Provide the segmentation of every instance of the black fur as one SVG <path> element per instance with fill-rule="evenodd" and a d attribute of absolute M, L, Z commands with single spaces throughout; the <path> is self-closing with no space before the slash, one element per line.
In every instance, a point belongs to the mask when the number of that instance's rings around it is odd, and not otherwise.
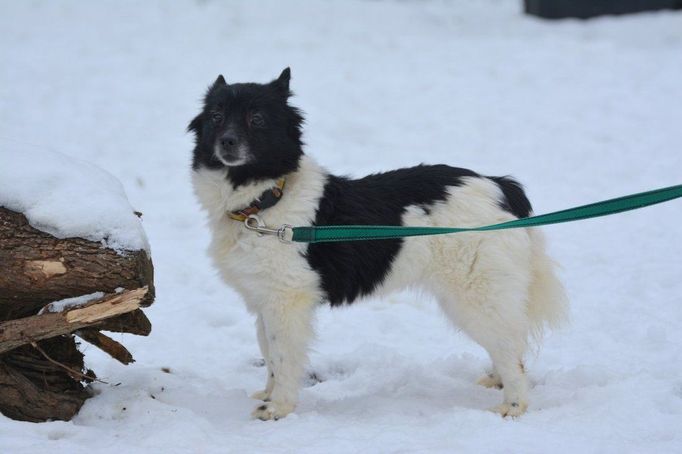
<path fill-rule="evenodd" d="M 214 155 L 215 144 L 227 130 L 233 131 L 237 140 L 248 146 L 251 159 L 249 163 L 228 168 L 228 178 L 235 188 L 247 183 L 264 179 L 276 178 L 296 170 L 302 153 L 301 128 L 303 121 L 301 114 L 296 108 L 288 105 L 290 72 L 287 67 L 277 79 L 268 84 L 245 83 L 227 84 L 221 74 L 205 95 L 203 111 L 191 121 L 187 129 L 195 133 L 195 146 L 193 160 L 193 168 L 205 167 L 212 169 L 219 169 L 225 167 Z M 256 112 L 263 117 L 264 123 L 261 127 L 255 127 L 248 121 Z M 219 122 L 214 119 L 221 116 Z"/>
<path fill-rule="evenodd" d="M 530 202 L 524 192 L 522 185 L 515 180 L 507 176 L 508 177 L 488 177 L 496 182 L 503 192 L 506 200 L 500 200 L 500 206 L 507 211 L 519 218 L 524 218 L 529 216 L 533 210 Z"/>
<path fill-rule="evenodd" d="M 402 216 L 409 205 L 419 205 L 427 215 L 435 203 L 446 200 L 448 186 L 458 186 L 462 184 L 462 177 L 480 177 L 471 170 L 442 165 L 420 166 L 371 175 L 357 180 L 333 176 L 329 177 L 316 214 L 315 225 L 402 225 Z M 320 274 L 323 289 L 330 304 L 334 306 L 352 302 L 360 296 L 369 294 L 384 281 L 402 244 L 402 239 L 310 244 L 306 255 L 309 265 Z M 499 201 L 502 208 L 518 217 L 527 217 L 532 208 L 519 183 L 508 177 L 490 177 L 503 191 L 505 198 Z"/>
<path fill-rule="evenodd" d="M 442 165 L 420 166 L 401 169 L 353 180 L 341 177 L 330 176 L 316 214 L 315 225 L 400 225 L 405 208 L 416 204 L 426 210 L 433 204 L 446 199 L 448 186 L 459 186 L 464 176 L 478 176 L 474 171 Z M 306 255 L 309 265 L 320 274 L 323 288 L 329 301 L 333 306 L 352 302 L 358 297 L 370 293 L 383 282 L 402 244 L 400 239 L 361 242 L 327 243 L 311 244 Z"/>

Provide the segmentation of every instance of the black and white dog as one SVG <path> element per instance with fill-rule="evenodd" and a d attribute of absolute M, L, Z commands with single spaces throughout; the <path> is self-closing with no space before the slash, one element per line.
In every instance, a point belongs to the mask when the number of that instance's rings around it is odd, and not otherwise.
<path fill-rule="evenodd" d="M 302 151 L 302 113 L 288 104 L 290 73 L 288 67 L 270 84 L 242 83 L 228 84 L 221 75 L 208 90 L 203 111 L 188 125 L 196 136 L 192 172 L 194 191 L 207 214 L 212 235 L 210 254 L 223 279 L 241 294 L 250 312 L 255 313 L 259 345 L 267 365 L 267 386 L 252 397 L 263 400 L 252 415 L 263 420 L 282 418 L 294 410 L 307 361 L 307 349 L 313 335 L 312 318 L 316 306 L 325 301 L 336 307 L 367 295 L 381 294 L 411 286 L 431 291 L 449 319 L 488 351 L 494 368 L 478 382 L 487 387 L 504 387 L 504 401 L 494 409 L 504 416 L 520 416 L 527 408 L 527 383 L 522 360 L 531 339 L 539 337 L 545 325 L 557 325 L 566 315 L 566 299 L 538 230 L 522 229 L 403 239 L 317 244 L 284 244 L 273 236 L 259 236 L 244 227 L 243 218 L 256 212 L 267 226 L 354 224 L 429 226 L 477 226 L 529 216 L 532 209 L 520 185 L 508 177 L 485 177 L 469 170 L 441 165 L 421 165 L 353 179 L 330 174 Z"/>

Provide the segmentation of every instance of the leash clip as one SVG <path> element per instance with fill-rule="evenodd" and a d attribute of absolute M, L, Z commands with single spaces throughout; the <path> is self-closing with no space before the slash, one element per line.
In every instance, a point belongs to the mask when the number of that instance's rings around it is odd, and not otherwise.
<path fill-rule="evenodd" d="M 267 235 L 273 235 L 277 236 L 280 242 L 287 244 L 292 243 L 293 231 L 293 227 L 288 224 L 284 224 L 276 229 L 267 227 L 261 218 L 257 215 L 251 214 L 244 220 L 244 224 L 247 229 L 256 233 L 260 236 Z"/>

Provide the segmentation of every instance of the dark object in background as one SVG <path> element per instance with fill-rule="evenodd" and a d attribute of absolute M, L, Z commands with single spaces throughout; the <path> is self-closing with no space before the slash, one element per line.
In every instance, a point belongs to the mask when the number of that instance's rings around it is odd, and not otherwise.
<path fill-rule="evenodd" d="M 524 0 L 525 13 L 549 19 L 567 18 L 568 17 L 586 19 L 592 17 L 603 15 L 617 15 L 633 13 L 645 11 L 667 9 L 682 9 L 682 0 Z"/>

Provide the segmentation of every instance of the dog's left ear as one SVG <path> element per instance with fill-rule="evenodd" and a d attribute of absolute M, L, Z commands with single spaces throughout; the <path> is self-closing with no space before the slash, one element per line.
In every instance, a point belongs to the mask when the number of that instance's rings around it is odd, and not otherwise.
<path fill-rule="evenodd" d="M 187 128 L 187 132 L 194 132 L 197 137 L 201 136 L 202 132 L 202 126 L 203 126 L 202 122 L 203 118 L 202 119 L 202 114 L 199 114 L 198 116 L 193 119 L 190 123 Z"/>
<path fill-rule="evenodd" d="M 289 66 L 282 71 L 282 72 L 278 78 L 270 84 L 277 89 L 282 95 L 286 97 L 290 96 L 289 85 L 290 80 L 291 76 L 291 72 Z"/>
<path fill-rule="evenodd" d="M 223 75 L 221 74 L 220 74 L 209 88 L 207 93 L 210 94 L 214 92 L 218 89 L 222 87 L 226 87 L 227 85 L 226 81 Z"/>

